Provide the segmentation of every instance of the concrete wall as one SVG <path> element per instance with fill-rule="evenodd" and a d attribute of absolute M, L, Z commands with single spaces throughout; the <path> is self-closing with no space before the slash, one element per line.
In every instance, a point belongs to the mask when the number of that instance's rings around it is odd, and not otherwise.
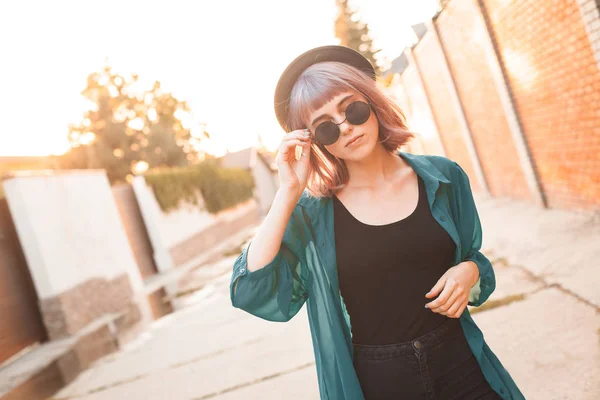
<path fill-rule="evenodd" d="M 3 182 L 7 198 L 26 256 L 39 297 L 43 299 L 55 296 L 93 278 L 100 278 L 109 280 L 126 273 L 135 289 L 141 288 L 141 280 L 119 216 L 111 190 L 104 172 L 86 172 L 43 176 L 32 175 L 12 178 Z"/>
<path fill-rule="evenodd" d="M 146 183 L 142 176 L 136 176 L 133 181 L 134 191 L 155 253 L 154 258 L 159 272 L 164 272 L 198 256 L 209 249 L 204 243 L 213 243 L 226 238 L 233 233 L 230 229 L 219 229 L 219 225 L 228 226 L 235 226 L 235 231 L 243 228 L 249 224 L 256 222 L 259 215 L 259 207 L 255 198 L 231 208 L 213 215 L 204 209 L 202 196 L 198 194 L 198 205 L 184 204 L 178 209 L 167 212 L 162 211 L 152 190 Z"/>
<path fill-rule="evenodd" d="M 49 336 L 53 339 L 74 334 L 91 322 L 106 315 L 126 311 L 135 303 L 134 295 L 142 289 L 142 280 L 120 218 L 108 180 L 103 171 L 69 171 L 71 172 L 18 173 L 3 182 L 7 199 L 39 299 L 42 313 Z"/>
<path fill-rule="evenodd" d="M 214 221 L 212 224 L 205 226 L 195 234 L 191 236 L 184 241 L 169 249 L 174 265 L 181 265 L 199 256 L 211 251 L 212 248 L 246 228 L 259 222 L 261 217 L 260 206 L 253 198 L 230 209 L 220 212 L 214 216 Z"/>
<path fill-rule="evenodd" d="M 153 257 L 153 250 L 143 218 L 133 188 L 130 184 L 122 184 L 111 187 L 118 210 L 126 232 L 132 250 L 142 277 L 144 279 L 156 274 L 158 272 Z"/>

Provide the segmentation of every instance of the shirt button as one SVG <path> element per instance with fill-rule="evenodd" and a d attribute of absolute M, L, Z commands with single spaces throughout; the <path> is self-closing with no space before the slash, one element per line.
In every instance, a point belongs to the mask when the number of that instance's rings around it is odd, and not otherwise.
<path fill-rule="evenodd" d="M 446 217 L 443 215 L 440 217 L 441 221 L 446 221 Z"/>
<path fill-rule="evenodd" d="M 415 348 L 419 349 L 421 348 L 421 344 L 420 341 L 416 340 L 418 341 L 414 341 L 413 344 Z"/>
<path fill-rule="evenodd" d="M 244 273 L 245 272 L 245 268 L 241 268 L 239 271 L 239 273 Z"/>

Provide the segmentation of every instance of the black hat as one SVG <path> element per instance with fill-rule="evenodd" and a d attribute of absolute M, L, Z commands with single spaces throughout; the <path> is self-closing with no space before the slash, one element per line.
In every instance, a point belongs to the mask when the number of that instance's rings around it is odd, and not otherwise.
<path fill-rule="evenodd" d="M 276 115 L 280 125 L 285 129 L 287 125 L 289 101 L 292 89 L 298 78 L 304 70 L 314 64 L 327 61 L 335 61 L 347 64 L 361 70 L 374 79 L 376 79 L 376 75 L 372 64 L 360 53 L 348 47 L 336 45 L 327 45 L 309 50 L 299 56 L 291 62 L 281 75 L 276 88 L 274 98 L 274 106 Z"/>

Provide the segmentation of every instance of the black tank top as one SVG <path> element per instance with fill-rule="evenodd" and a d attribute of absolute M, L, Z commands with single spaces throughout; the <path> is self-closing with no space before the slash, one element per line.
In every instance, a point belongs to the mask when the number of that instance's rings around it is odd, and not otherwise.
<path fill-rule="evenodd" d="M 431 215 L 424 183 L 418 175 L 419 197 L 417 207 L 408 217 L 390 224 L 377 226 L 365 224 L 357 220 L 345 207 L 337 197 L 333 195 L 335 240 L 340 290 L 351 319 L 352 331 L 352 341 L 357 344 L 379 345 L 405 342 L 429 332 L 447 321 L 447 317 L 423 307 L 431 300 L 424 296 L 448 269 L 453 266 L 455 243 L 445 230 Z"/>

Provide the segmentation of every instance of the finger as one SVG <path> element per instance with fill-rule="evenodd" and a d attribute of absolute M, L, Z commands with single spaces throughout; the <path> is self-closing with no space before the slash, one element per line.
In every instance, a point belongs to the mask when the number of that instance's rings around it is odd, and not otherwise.
<path fill-rule="evenodd" d="M 458 318 L 461 316 L 465 309 L 468 303 L 468 301 L 467 301 L 460 303 L 459 307 L 454 312 L 450 312 L 450 309 L 449 312 L 449 316 L 453 318 Z"/>
<path fill-rule="evenodd" d="M 310 136 L 307 135 L 301 131 L 300 132 L 296 131 L 284 135 L 283 140 L 285 141 L 287 140 L 298 139 L 302 140 L 307 141 L 311 139 Z"/>
<path fill-rule="evenodd" d="M 442 291 L 438 298 L 431 302 L 426 304 L 427 308 L 433 309 L 437 308 L 446 302 L 450 297 L 456 286 L 455 281 L 451 280 L 446 280 Z"/>
<path fill-rule="evenodd" d="M 427 299 L 428 298 L 432 298 L 438 295 L 441 291 L 442 290 L 447 279 L 447 276 L 444 274 L 437 282 L 434 286 L 431 291 L 426 294 Z"/>
<path fill-rule="evenodd" d="M 310 130 L 306 128 L 301 128 L 303 129 L 297 129 L 287 133 L 287 134 L 291 134 L 298 133 L 307 135 L 310 134 Z"/>
<path fill-rule="evenodd" d="M 464 312 L 467 308 L 468 304 L 468 299 L 462 303 L 459 309 L 456 314 L 456 318 L 460 317 Z"/>
<path fill-rule="evenodd" d="M 311 147 L 308 143 L 301 146 L 296 146 L 295 151 L 295 157 L 297 161 L 303 161 L 308 159 Z"/>
<path fill-rule="evenodd" d="M 291 140 L 283 142 L 280 148 L 280 153 L 281 151 L 284 155 L 285 154 L 293 150 L 295 151 L 296 146 L 300 146 L 304 148 L 306 145 L 310 145 L 310 144 L 304 141 L 293 139 L 295 140 Z"/>
<path fill-rule="evenodd" d="M 456 318 L 457 313 L 459 316 L 463 309 L 464 301 L 465 300 L 457 299 L 451 307 L 446 312 L 448 316 L 455 318 Z"/>
<path fill-rule="evenodd" d="M 295 155 L 295 150 L 296 146 L 304 146 L 306 143 L 303 141 L 293 139 L 295 140 L 283 141 L 278 153 L 278 158 L 281 154 L 281 159 L 285 161 L 289 161 L 290 159 L 290 155 L 293 156 Z"/>
<path fill-rule="evenodd" d="M 450 297 L 446 302 L 438 307 L 441 311 L 448 312 L 449 309 L 456 303 L 461 303 L 463 300 L 463 291 L 461 287 L 457 284 L 452 292 L 451 296 Z"/>
<path fill-rule="evenodd" d="M 462 303 L 463 302 L 459 299 L 455 300 L 454 300 L 451 306 L 445 311 L 448 316 L 452 316 L 457 312 L 460 307 Z"/>
<path fill-rule="evenodd" d="M 297 132 L 307 137 L 312 137 L 312 134 L 310 130 L 306 128 L 302 129 L 300 129 L 294 132 Z"/>
<path fill-rule="evenodd" d="M 451 307 L 457 302 L 460 304 L 462 301 L 461 297 L 462 289 L 456 284 L 455 287 L 452 291 L 451 295 L 448 300 L 436 307 L 429 307 L 435 312 L 448 312 Z"/>

